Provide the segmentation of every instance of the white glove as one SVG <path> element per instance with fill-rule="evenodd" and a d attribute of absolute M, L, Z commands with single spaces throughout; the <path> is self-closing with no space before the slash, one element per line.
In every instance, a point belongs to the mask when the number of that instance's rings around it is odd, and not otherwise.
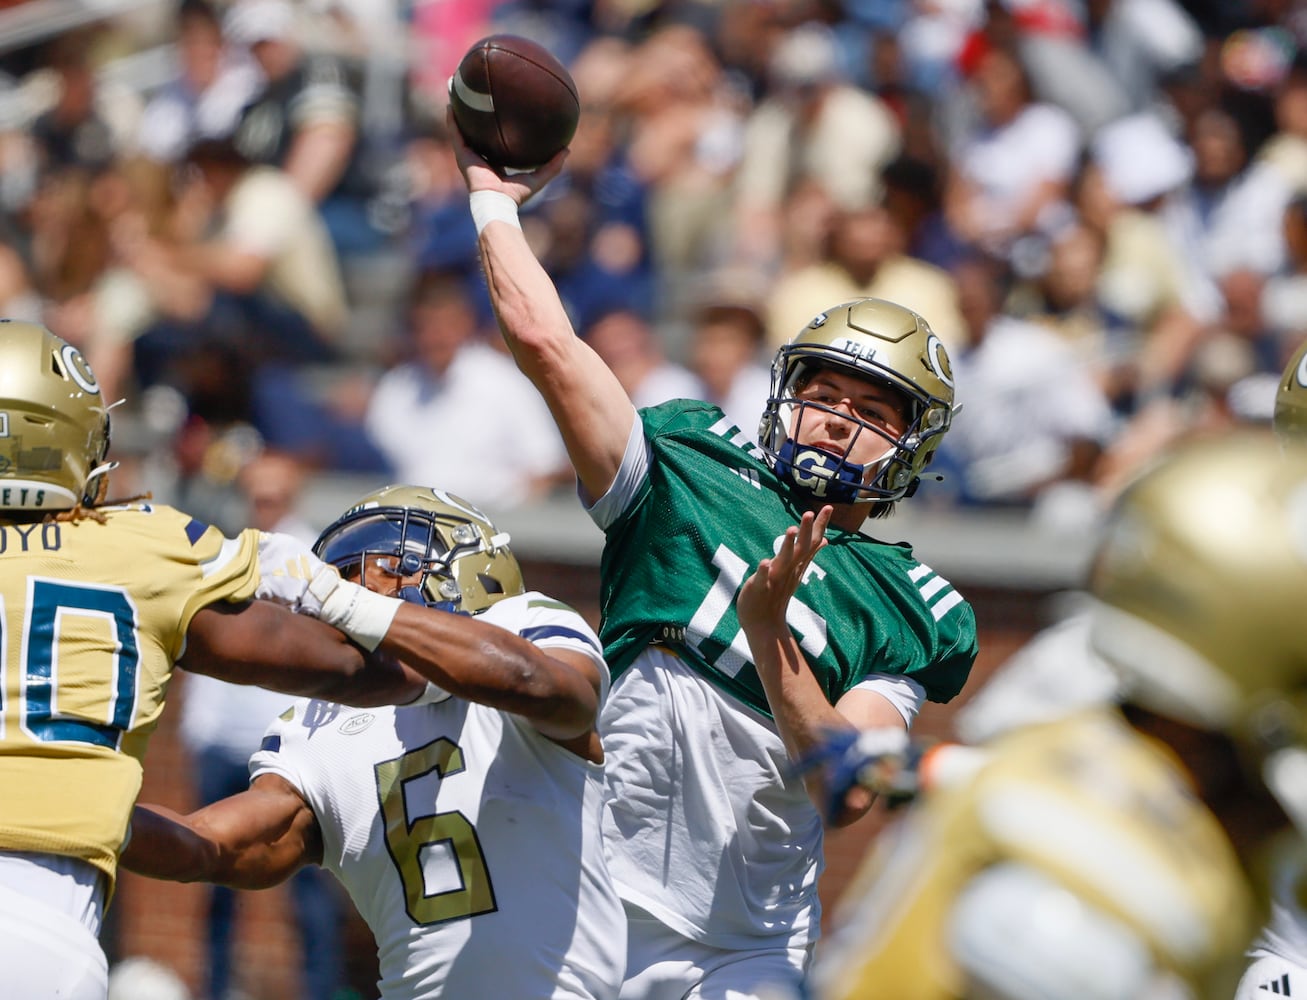
<path fill-rule="evenodd" d="M 358 584 L 342 579 L 333 566 L 319 563 L 320 567 L 308 584 L 298 609 L 336 627 L 365 649 L 375 650 L 385 635 L 399 609 L 405 601 L 373 592 Z"/>
<path fill-rule="evenodd" d="M 260 532 L 258 552 L 260 580 L 255 592 L 255 597 L 281 604 L 293 610 L 317 617 L 321 610 L 321 601 L 309 589 L 310 582 L 320 573 L 325 571 L 338 576 L 336 569 L 315 556 L 307 545 L 291 535 L 271 532 Z"/>

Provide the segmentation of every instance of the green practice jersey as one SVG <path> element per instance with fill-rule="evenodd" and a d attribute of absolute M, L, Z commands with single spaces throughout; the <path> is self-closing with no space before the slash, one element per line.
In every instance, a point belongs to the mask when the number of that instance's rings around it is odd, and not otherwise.
<path fill-rule="evenodd" d="M 761 559 L 772 556 L 786 529 L 798 522 L 804 509 L 768 466 L 761 451 L 711 404 L 681 399 L 640 411 L 650 455 L 649 471 L 627 506 L 607 527 L 602 564 L 602 636 L 614 679 L 652 642 L 667 645 L 716 685 L 767 716 L 771 714 L 736 613 L 735 595 Z M 946 580 L 915 559 L 908 544 L 885 544 L 862 533 L 831 529 L 787 610 L 787 620 L 832 705 L 869 674 L 905 675 L 920 684 L 931 701 L 946 702 L 961 690 L 978 650 L 973 609 Z"/>

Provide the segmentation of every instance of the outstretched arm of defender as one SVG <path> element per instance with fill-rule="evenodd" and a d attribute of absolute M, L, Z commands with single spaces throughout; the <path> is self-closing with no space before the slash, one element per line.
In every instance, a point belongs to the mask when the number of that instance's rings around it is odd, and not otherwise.
<path fill-rule="evenodd" d="M 139 804 L 134 808 L 130 839 L 120 861 L 126 869 L 152 878 L 183 882 L 207 882 L 245 889 L 265 888 L 281 883 L 304 866 L 322 861 L 321 833 L 312 810 L 292 784 L 275 775 L 260 775 L 247 791 L 224 799 L 185 816 L 158 805 Z"/>
<path fill-rule="evenodd" d="M 580 737 L 593 729 L 599 706 L 600 675 L 594 662 L 583 654 L 560 649 L 547 651 L 505 628 L 472 618 L 401 602 L 380 646 L 429 678 L 436 685 L 458 696 L 524 717 L 543 734 L 558 741 Z"/>
<path fill-rule="evenodd" d="M 534 383 L 554 416 L 583 489 L 592 498 L 603 496 L 617 475 L 636 413 L 623 387 L 601 358 L 576 335 L 555 287 L 534 254 L 516 221 L 516 209 L 561 172 L 566 152 L 533 172 L 502 177 L 464 144 L 451 115 L 449 124 L 456 155 L 476 208 L 479 200 L 491 199 L 497 218 L 480 227 L 479 246 L 491 300 L 502 334 L 521 371 Z"/>

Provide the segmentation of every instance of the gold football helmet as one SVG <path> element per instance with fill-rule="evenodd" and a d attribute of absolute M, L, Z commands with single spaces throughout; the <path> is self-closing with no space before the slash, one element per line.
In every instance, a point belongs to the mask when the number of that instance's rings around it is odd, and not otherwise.
<path fill-rule="evenodd" d="M 1307 441 L 1307 341 L 1304 341 L 1288 362 L 1280 379 L 1274 407 L 1272 425 L 1277 436 L 1283 441 Z"/>
<path fill-rule="evenodd" d="M 1122 676 L 1124 698 L 1157 713 L 1204 729 L 1228 732 L 1260 767 L 1268 787 L 1293 819 L 1307 831 L 1307 783 L 1299 778 L 1307 764 L 1307 633 L 1300 620 L 1307 606 L 1307 456 L 1302 445 L 1280 446 L 1269 433 L 1239 432 L 1216 439 L 1198 439 L 1178 447 L 1133 482 L 1116 503 L 1091 573 L 1090 589 L 1100 603 L 1091 622 L 1091 643 Z"/>
<path fill-rule="evenodd" d="M 912 494 L 951 423 L 954 392 L 951 364 L 945 346 L 921 315 L 892 302 L 866 297 L 839 305 L 815 316 L 804 329 L 778 350 L 772 364 L 771 392 L 759 429 L 759 441 L 782 478 L 821 500 L 840 502 L 874 501 L 887 504 Z M 883 459 L 865 466 L 845 461 L 844 456 L 809 447 L 799 450 L 792 435 L 808 408 L 822 408 L 820 403 L 800 399 L 795 395 L 815 368 L 832 365 L 868 380 L 888 385 L 903 395 L 909 403 L 907 430 L 896 439 L 866 421 L 859 432 L 882 436 L 889 447 Z"/>
<path fill-rule="evenodd" d="M 874 996 L 904 1000 L 1118 1000 L 1125 997 L 1229 998 L 1245 963 L 1244 952 L 1255 925 L 1253 896 L 1235 851 L 1213 815 L 1194 797 L 1188 778 L 1171 757 L 1107 710 L 1097 710 L 1011 731 L 979 751 L 982 763 L 929 790 L 883 832 L 833 911 L 832 928 L 816 958 L 812 978 L 813 1000 L 862 1000 Z"/>
<path fill-rule="evenodd" d="M 399 596 L 443 610 L 477 615 L 499 599 L 525 592 L 520 567 L 508 547 L 509 535 L 497 531 L 487 516 L 465 500 L 440 490 L 406 485 L 389 485 L 360 499 L 318 537 L 313 552 L 348 576 L 356 574 L 366 587 L 365 573 L 377 565 L 368 556 L 390 557 L 386 571 L 403 578 L 421 573 L 418 585 L 404 588 Z"/>
<path fill-rule="evenodd" d="M 0 510 L 63 510 L 96 501 L 102 478 L 114 465 L 105 461 L 110 441 L 109 416 L 96 378 L 79 350 L 40 325 L 0 319 Z"/>

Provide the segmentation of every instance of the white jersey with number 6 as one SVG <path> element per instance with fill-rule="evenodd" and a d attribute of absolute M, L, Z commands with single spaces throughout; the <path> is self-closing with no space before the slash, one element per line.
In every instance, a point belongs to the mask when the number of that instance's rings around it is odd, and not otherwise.
<path fill-rule="evenodd" d="M 625 917 L 605 864 L 599 829 L 604 787 L 602 767 L 579 758 L 541 735 L 522 718 L 454 697 L 435 705 L 361 710 L 318 701 L 302 701 L 273 724 L 250 764 L 252 776 L 277 773 L 299 789 L 316 815 L 324 841 L 324 866 L 340 879 L 375 936 L 379 952 L 381 997 L 409 1000 L 503 996 L 515 1000 L 598 1000 L 615 997 L 623 974 L 626 938 Z M 575 611 L 537 592 L 498 601 L 479 616 L 543 647 L 584 651 L 598 663 L 606 696 L 609 677 L 596 636 Z"/>

